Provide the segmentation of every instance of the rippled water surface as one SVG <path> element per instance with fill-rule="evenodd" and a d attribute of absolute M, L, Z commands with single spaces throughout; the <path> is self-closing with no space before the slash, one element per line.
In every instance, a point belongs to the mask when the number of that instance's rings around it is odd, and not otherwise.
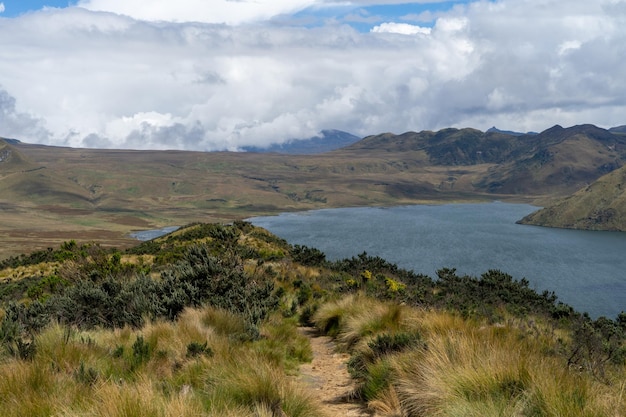
<path fill-rule="evenodd" d="M 302 213 L 287 213 L 276 216 L 248 219 L 254 224 L 265 228 L 293 244 L 307 245 L 322 250 L 331 260 L 354 256 L 365 251 L 370 255 L 380 256 L 406 269 L 435 277 L 435 270 L 445 267 L 452 267 L 462 274 L 480 275 L 490 269 L 499 269 L 519 278 L 526 277 L 535 289 L 555 291 L 560 300 L 596 317 L 603 315 L 613 318 L 621 311 L 626 311 L 626 233 L 578 231 L 519 225 L 514 222 L 538 208 L 529 205 L 494 202 L 486 204 L 423 205 L 388 208 L 357 208 L 321 210 Z"/>

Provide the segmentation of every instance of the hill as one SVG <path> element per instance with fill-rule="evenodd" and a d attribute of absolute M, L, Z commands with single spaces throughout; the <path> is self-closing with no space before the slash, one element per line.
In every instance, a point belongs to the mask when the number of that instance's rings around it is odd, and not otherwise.
<path fill-rule="evenodd" d="M 626 134 L 626 125 L 620 125 L 622 126 L 613 127 L 609 129 L 610 132 L 616 134 L 622 134 L 622 135 Z"/>
<path fill-rule="evenodd" d="M 5 176 L 18 172 L 26 171 L 33 168 L 33 166 L 12 144 L 17 143 L 6 139 L 0 138 L 0 175 Z"/>
<path fill-rule="evenodd" d="M 557 125 L 537 135 L 520 137 L 520 144 L 511 154 L 511 159 L 491 170 L 476 186 L 487 191 L 497 193 L 531 193 L 539 191 L 549 195 L 563 195 L 564 190 L 576 190 L 596 180 L 601 176 L 622 166 L 626 160 L 626 138 L 591 125 L 582 125 L 565 128 Z"/>
<path fill-rule="evenodd" d="M 335 130 L 323 130 L 320 135 L 306 139 L 293 139 L 283 143 L 277 144 L 273 144 L 267 147 L 255 147 L 253 146 L 243 147 L 242 150 L 247 152 L 268 153 L 295 154 L 305 155 L 308 154 L 318 154 L 328 152 L 348 146 L 360 140 L 361 138 L 346 132 Z"/>
<path fill-rule="evenodd" d="M 626 231 L 626 167 L 622 167 L 602 177 L 590 185 L 570 196 L 561 200 L 525 217 L 519 223 L 553 227 L 592 230 Z"/>
<path fill-rule="evenodd" d="M 376 151 L 389 153 L 396 152 L 415 152 L 422 153 L 431 165 L 454 166 L 463 166 L 487 163 L 501 163 L 508 160 L 512 151 L 519 146 L 519 141 L 515 136 L 497 132 L 483 132 L 476 129 L 466 128 L 462 129 L 448 128 L 437 131 L 408 132 L 398 135 L 388 133 L 367 137 L 345 149 L 357 151 Z"/>
<path fill-rule="evenodd" d="M 474 129 L 453 129 L 370 136 L 347 147 L 321 154 L 305 155 L 241 152 L 203 152 L 82 149 L 2 142 L 7 156 L 0 166 L 0 203 L 4 210 L 0 222 L 0 258 L 26 250 L 42 249 L 59 244 L 70 236 L 85 241 L 96 239 L 103 244 L 131 245 L 129 234 L 134 231 L 204 221 L 232 220 L 287 211 L 354 206 L 378 206 L 457 201 L 514 200 L 533 201 L 547 197 L 564 197 L 591 183 L 604 174 L 622 166 L 626 157 L 626 138 L 588 124 L 569 128 L 556 126 L 537 135 L 517 136 L 499 132 L 484 132 Z"/>
<path fill-rule="evenodd" d="M 474 129 L 445 129 L 437 131 L 408 132 L 400 135 L 386 134 L 367 137 L 346 149 L 366 151 L 421 153 L 430 164 L 436 166 L 476 166 L 482 164 L 493 164 L 473 184 L 475 191 L 497 194 L 538 195 L 564 195 L 592 182 L 601 176 L 623 165 L 626 160 L 626 137 L 618 135 L 592 125 L 582 125 L 565 128 L 557 125 L 538 134 L 510 134 L 496 130 L 484 132 Z"/>
<path fill-rule="evenodd" d="M 494 126 L 490 128 L 485 132 L 495 132 L 507 134 L 515 136 L 522 136 L 527 134 L 530 135 L 534 135 L 538 133 L 536 132 L 527 132 L 525 133 L 507 130 L 503 130 L 499 129 Z"/>
<path fill-rule="evenodd" d="M 317 249 L 295 246 L 243 221 L 230 224 L 188 224 L 170 235 L 123 250 L 67 241 L 56 248 L 22 255 L 0 263 L 0 416 L 76 416 L 143 417 L 154 416 L 321 417 L 330 415 L 411 416 L 485 416 L 533 415 L 538 416 L 605 417 L 626 414 L 623 394 L 626 358 L 626 315 L 594 320 L 557 301 L 554 293 L 534 291 L 526 280 L 517 280 L 502 271 L 489 270 L 479 277 L 458 275 L 454 269 L 439 269 L 436 279 L 401 269 L 383 259 L 366 255 L 330 262 Z M 321 335 L 342 353 L 333 355 L 334 373 L 312 372 L 321 341 L 311 342 Z M 349 384 L 351 394 L 338 397 Z"/>

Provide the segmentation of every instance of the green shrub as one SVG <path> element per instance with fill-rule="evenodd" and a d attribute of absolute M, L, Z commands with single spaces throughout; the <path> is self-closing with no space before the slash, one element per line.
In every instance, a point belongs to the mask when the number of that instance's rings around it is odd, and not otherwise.
<path fill-rule="evenodd" d="M 150 345 L 144 339 L 142 335 L 138 335 L 135 341 L 132 346 L 131 369 L 135 369 L 145 363 L 149 361 L 152 353 L 152 349 Z"/>
<path fill-rule="evenodd" d="M 99 378 L 99 374 L 97 370 L 91 367 L 86 368 L 84 362 L 81 361 L 79 368 L 74 372 L 74 377 L 77 382 L 90 386 L 95 385 Z"/>
<path fill-rule="evenodd" d="M 294 261 L 306 266 L 324 266 L 326 259 L 325 254 L 319 250 L 314 248 L 310 248 L 306 246 L 295 245 L 291 247 L 290 252 L 291 256 Z"/>
<path fill-rule="evenodd" d="M 189 357 L 196 357 L 202 355 L 209 356 L 213 356 L 213 350 L 208 346 L 208 342 L 201 343 L 193 341 L 187 345 L 187 349 L 186 356 Z"/>

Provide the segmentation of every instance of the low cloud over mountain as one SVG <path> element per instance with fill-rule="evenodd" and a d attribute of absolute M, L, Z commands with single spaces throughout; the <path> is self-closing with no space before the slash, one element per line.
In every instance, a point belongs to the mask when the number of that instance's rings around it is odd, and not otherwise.
<path fill-rule="evenodd" d="M 354 1 L 353 8 L 334 15 L 336 3 L 316 1 L 219 2 L 221 9 L 191 1 L 178 2 L 176 13 L 162 2 L 145 2 L 92 0 L 79 2 L 80 7 L 50 8 L 0 20 L 0 88 L 3 95 L 0 135 L 17 137 L 25 141 L 59 145 L 100 147 L 207 150 L 238 149 L 247 146 L 265 146 L 291 138 L 309 138 L 324 129 L 337 129 L 363 136 L 375 133 L 471 126 L 484 130 L 494 125 L 521 132 L 540 131 L 553 124 L 572 125 L 589 122 L 604 127 L 623 125 L 626 112 L 626 86 L 621 59 L 626 55 L 625 4 L 609 0 L 556 2 L 540 0 L 459 3 L 434 13 L 408 13 L 391 22 L 380 22 L 365 5 L 405 3 L 401 1 Z M 208 22 L 207 13 L 228 13 L 227 7 L 238 6 L 238 10 L 253 10 L 256 4 L 267 6 L 244 19 L 217 19 L 223 23 Z M 385 30 L 362 30 L 350 25 L 357 17 Z"/>

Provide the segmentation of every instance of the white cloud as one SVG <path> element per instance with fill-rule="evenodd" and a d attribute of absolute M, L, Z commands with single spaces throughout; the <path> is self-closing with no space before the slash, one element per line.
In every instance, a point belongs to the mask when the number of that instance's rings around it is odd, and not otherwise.
<path fill-rule="evenodd" d="M 4 3 L 0 2 L 0 13 L 3 13 L 5 11 L 5 7 Z"/>
<path fill-rule="evenodd" d="M 424 34 L 426 35 L 430 34 L 431 30 L 430 28 L 421 27 L 419 26 L 402 23 L 386 22 L 372 28 L 371 32 L 376 33 L 392 33 L 408 35 Z"/>
<path fill-rule="evenodd" d="M 156 22 L 78 8 L 50 9 L 0 21 L 0 135 L 29 141 L 61 145 L 101 147 L 216 150 L 309 137 L 323 129 L 334 128 L 365 136 L 374 133 L 470 126 L 483 129 L 493 126 L 520 131 L 542 130 L 557 123 L 564 125 L 591 123 L 606 127 L 626 124 L 626 81 L 622 73 L 622 57 L 626 56 L 625 9 L 613 1 L 502 0 L 497 2 L 478 1 L 438 16 L 430 34 L 422 36 L 399 36 L 386 33 L 361 33 L 340 23 L 312 29 L 264 24 L 226 26 L 221 24 Z M 276 1 L 272 13 L 289 12 L 287 1 Z M 183 14 L 187 0 L 176 2 Z M 206 6 L 198 6 L 196 15 L 201 16 Z"/>
<path fill-rule="evenodd" d="M 42 121 L 31 115 L 17 110 L 16 105 L 16 100 L 5 90 L 0 87 L 0 136 L 11 138 L 22 138 L 34 142 L 45 142 L 49 139 L 50 133 L 42 125 Z"/>
<path fill-rule="evenodd" d="M 237 24 L 268 19 L 277 15 L 285 13 L 292 13 L 314 4 L 316 0 L 213 0 L 209 1 L 203 0 L 180 0 L 173 2 L 169 0 L 80 0 L 78 6 L 94 11 L 104 11 L 129 16 L 136 19 L 152 21 L 197 22 Z"/>

